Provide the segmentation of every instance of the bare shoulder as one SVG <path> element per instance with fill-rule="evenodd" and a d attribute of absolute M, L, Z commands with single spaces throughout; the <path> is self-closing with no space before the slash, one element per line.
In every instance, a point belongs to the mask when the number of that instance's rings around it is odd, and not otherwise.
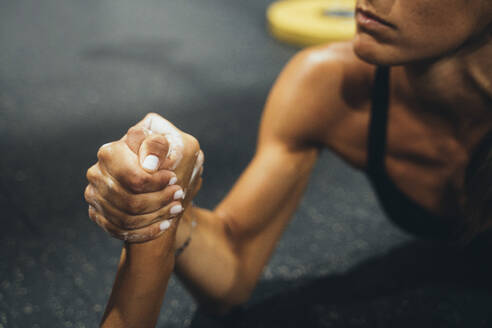
<path fill-rule="evenodd" d="M 366 131 L 361 130 L 367 125 L 367 114 L 374 67 L 358 59 L 352 49 L 352 44 L 348 42 L 308 48 L 295 55 L 282 71 L 271 92 L 266 105 L 260 132 L 260 139 L 270 136 L 280 139 L 291 147 L 300 148 L 321 145 L 327 146 L 344 155 L 338 148 L 350 147 L 349 143 L 364 144 L 366 140 L 357 140 L 365 137 Z M 358 166 L 356 162 L 348 158 L 349 162 Z M 346 134 L 348 130 L 352 130 L 351 136 Z"/>

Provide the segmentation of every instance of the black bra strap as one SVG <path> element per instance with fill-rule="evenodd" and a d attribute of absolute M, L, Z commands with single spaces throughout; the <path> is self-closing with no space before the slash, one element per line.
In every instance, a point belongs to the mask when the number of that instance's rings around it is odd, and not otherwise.
<path fill-rule="evenodd" d="M 426 237 L 444 239 L 448 239 L 456 236 L 454 222 L 450 221 L 445 223 L 442 218 L 432 213 L 410 198 L 399 189 L 388 176 L 386 171 L 385 162 L 387 139 L 387 128 L 389 109 L 389 67 L 378 67 L 376 71 L 373 89 L 373 95 L 368 140 L 367 171 L 368 175 L 385 211 L 393 222 L 405 230 L 422 237 Z"/>
<path fill-rule="evenodd" d="M 389 67 L 377 67 L 374 83 L 372 95 L 371 119 L 370 120 L 368 142 L 367 168 L 368 172 L 377 175 L 385 172 L 384 157 L 385 157 L 386 139 L 389 101 Z"/>

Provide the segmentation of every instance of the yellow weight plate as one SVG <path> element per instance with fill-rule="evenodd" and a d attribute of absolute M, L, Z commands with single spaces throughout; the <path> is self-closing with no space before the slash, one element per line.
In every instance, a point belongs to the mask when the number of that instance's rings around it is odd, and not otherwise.
<path fill-rule="evenodd" d="M 273 3 L 267 10 L 267 18 L 269 30 L 272 35 L 279 40 L 287 43 L 299 46 L 306 46 L 329 42 L 349 40 L 354 36 L 356 27 L 354 17 L 355 0 L 286 0 Z"/>

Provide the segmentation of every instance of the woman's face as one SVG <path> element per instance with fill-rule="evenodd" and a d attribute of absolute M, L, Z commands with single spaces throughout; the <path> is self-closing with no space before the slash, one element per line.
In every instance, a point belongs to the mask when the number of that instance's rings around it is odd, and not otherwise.
<path fill-rule="evenodd" d="M 358 56 L 369 62 L 381 65 L 392 65 L 403 64 L 441 57 L 459 48 L 470 39 L 480 35 L 490 28 L 492 21 L 492 0 L 358 0 L 356 12 L 357 31 L 354 43 L 354 50 Z"/>

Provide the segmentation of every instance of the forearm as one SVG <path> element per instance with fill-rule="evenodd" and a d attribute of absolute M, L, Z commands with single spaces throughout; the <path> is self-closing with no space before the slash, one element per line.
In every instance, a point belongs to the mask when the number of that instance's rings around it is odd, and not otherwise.
<path fill-rule="evenodd" d="M 177 228 L 172 226 L 164 235 L 154 240 L 143 243 L 125 244 L 122 251 L 120 262 L 110 298 L 101 324 L 102 327 L 154 327 L 158 318 L 163 298 L 169 279 L 174 267 L 174 230 Z"/>
<path fill-rule="evenodd" d="M 186 210 L 181 221 L 176 236 L 175 248 L 178 248 L 191 237 L 188 245 L 176 259 L 175 271 L 180 279 L 201 305 L 215 312 L 220 312 L 233 303 L 238 303 L 236 275 L 238 260 L 224 230 L 223 222 L 211 211 L 194 207 Z M 192 229 L 192 221 L 197 223 Z"/>
<path fill-rule="evenodd" d="M 308 177 L 318 152 L 314 150 L 302 156 L 302 161 L 293 156 L 278 156 L 273 152 L 268 153 L 274 158 L 288 164 L 280 167 L 270 162 L 269 156 L 255 159 L 236 184 L 229 194 L 214 211 L 192 208 L 186 211 L 177 234 L 177 248 L 184 242 L 189 234 L 190 221 L 194 219 L 197 223 L 192 233 L 191 242 L 177 260 L 176 272 L 200 303 L 209 306 L 214 310 L 220 312 L 229 307 L 247 300 L 286 225 L 299 202 L 308 180 Z"/>

